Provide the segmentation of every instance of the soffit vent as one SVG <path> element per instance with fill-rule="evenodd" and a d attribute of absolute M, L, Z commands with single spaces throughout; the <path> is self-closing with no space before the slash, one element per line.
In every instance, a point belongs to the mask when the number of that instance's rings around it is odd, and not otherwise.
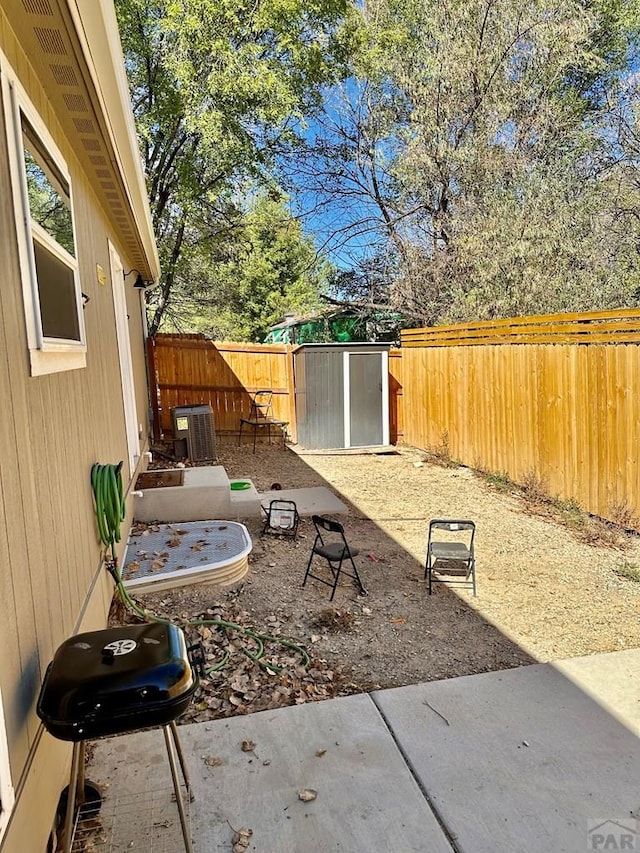
<path fill-rule="evenodd" d="M 73 93 L 64 93 L 63 96 L 64 102 L 70 112 L 88 112 L 88 108 L 85 100 L 82 95 Z"/>
<path fill-rule="evenodd" d="M 78 81 L 74 69 L 67 65 L 50 64 L 50 69 L 54 79 L 58 85 L 62 86 L 77 87 Z"/>
<path fill-rule="evenodd" d="M 23 0 L 23 5 L 26 11 L 31 14 L 35 14 L 45 16 L 53 16 L 53 11 L 48 0 Z"/>
<path fill-rule="evenodd" d="M 65 2 L 49 0 L 11 0 L 7 14 L 11 17 L 14 31 L 24 33 L 20 40 L 27 55 L 40 65 L 39 76 L 60 120 L 77 138 L 82 150 L 81 159 L 93 167 L 95 177 L 93 182 L 111 216 L 128 251 L 132 265 L 143 269 L 148 261 L 141 249 L 140 236 L 131 219 L 133 212 L 125 201 L 126 189 L 121 183 L 117 166 L 110 156 L 110 142 L 103 132 L 100 112 L 94 112 L 92 90 L 87 89 L 87 82 L 84 78 L 84 67 L 75 64 L 81 51 L 77 48 L 72 23 L 68 17 Z M 101 180 L 106 181 L 103 187 L 99 184 Z M 4 0 L 0 0 L 4 12 Z"/>
<path fill-rule="evenodd" d="M 86 134 L 95 134 L 95 128 L 94 123 L 90 119 L 78 118 L 74 118 L 74 124 L 79 133 Z"/>
<path fill-rule="evenodd" d="M 42 27 L 34 27 L 34 32 L 42 49 L 45 54 L 53 55 L 66 56 L 67 52 L 62 36 L 59 30 Z"/>

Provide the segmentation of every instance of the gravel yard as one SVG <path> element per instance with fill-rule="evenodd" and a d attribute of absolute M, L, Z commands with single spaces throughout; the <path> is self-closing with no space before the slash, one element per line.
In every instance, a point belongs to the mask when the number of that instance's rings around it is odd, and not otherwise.
<path fill-rule="evenodd" d="M 609 527 L 601 537 L 596 522 L 572 529 L 554 519 L 545 505 L 532 506 L 517 490 L 463 468 L 430 463 L 422 451 L 402 447 L 393 455 L 307 455 L 260 444 L 255 455 L 228 439 L 218 447 L 219 459 L 230 478 L 249 477 L 262 492 L 279 482 L 283 489 L 322 485 L 330 487 L 350 508 L 343 520 L 349 541 L 361 550 L 356 562 L 369 596 L 362 597 L 350 580 L 343 579 L 330 606 L 330 588 L 312 581 L 300 587 L 314 534 L 310 519 L 303 518 L 296 541 L 261 533 L 259 520 L 245 521 L 254 543 L 249 572 L 239 588 L 223 590 L 206 584 L 146 595 L 140 601 L 151 610 L 186 619 L 212 612 L 215 618 L 231 618 L 259 632 L 303 644 L 312 658 L 312 671 L 318 676 L 314 688 L 285 648 L 284 668 L 298 666 L 298 676 L 279 679 L 258 669 L 246 655 L 214 675 L 204 694 L 210 699 L 215 695 L 216 714 L 244 713 L 279 704 L 513 667 L 528 663 L 628 648 L 640 645 L 640 582 L 622 576 L 640 574 L 640 539 Z M 428 520 L 435 517 L 469 518 L 475 520 L 478 595 L 440 585 L 430 597 L 423 577 Z M 205 636 L 207 651 L 215 657 L 216 636 L 209 631 Z M 195 710 L 199 720 L 207 717 L 206 700 Z"/>

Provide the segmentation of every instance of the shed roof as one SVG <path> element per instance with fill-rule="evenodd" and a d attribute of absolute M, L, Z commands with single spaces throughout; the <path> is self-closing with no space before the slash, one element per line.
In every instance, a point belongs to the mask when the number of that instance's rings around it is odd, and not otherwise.
<path fill-rule="evenodd" d="M 319 351 L 323 350 L 342 351 L 348 351 L 362 349 L 378 352 L 379 351 L 387 351 L 391 348 L 392 344 L 383 342 L 353 342 L 341 343 L 343 342 L 333 343 L 328 342 L 326 343 L 308 343 L 295 346 L 292 353 L 296 354 L 303 350 L 314 350 Z"/>

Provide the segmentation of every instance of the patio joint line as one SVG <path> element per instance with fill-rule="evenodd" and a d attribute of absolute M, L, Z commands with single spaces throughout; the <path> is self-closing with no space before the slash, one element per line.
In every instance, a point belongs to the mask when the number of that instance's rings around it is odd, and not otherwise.
<path fill-rule="evenodd" d="M 456 842 L 457 836 L 448 826 L 416 772 L 412 763 L 396 735 L 393 727 L 378 703 L 374 694 L 369 692 L 369 696 L 395 744 L 411 775 L 418 787 L 451 848 L 454 853 L 463 853 L 462 849 Z"/>

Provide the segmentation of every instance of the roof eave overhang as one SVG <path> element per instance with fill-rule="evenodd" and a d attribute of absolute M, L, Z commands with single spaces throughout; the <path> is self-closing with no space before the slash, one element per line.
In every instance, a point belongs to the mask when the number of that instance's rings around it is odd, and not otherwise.
<path fill-rule="evenodd" d="M 46 95 L 61 126 L 110 222 L 127 262 L 138 269 L 145 280 L 157 280 L 161 273 L 135 128 L 113 0 L 2 0 L 2 10 Z"/>
<path fill-rule="evenodd" d="M 118 167 L 130 209 L 134 216 L 145 255 L 149 277 L 156 282 L 160 273 L 160 267 L 136 131 L 115 10 L 111 0 L 67 0 L 70 12 L 73 17 L 87 67 L 102 114 L 114 160 Z"/>

